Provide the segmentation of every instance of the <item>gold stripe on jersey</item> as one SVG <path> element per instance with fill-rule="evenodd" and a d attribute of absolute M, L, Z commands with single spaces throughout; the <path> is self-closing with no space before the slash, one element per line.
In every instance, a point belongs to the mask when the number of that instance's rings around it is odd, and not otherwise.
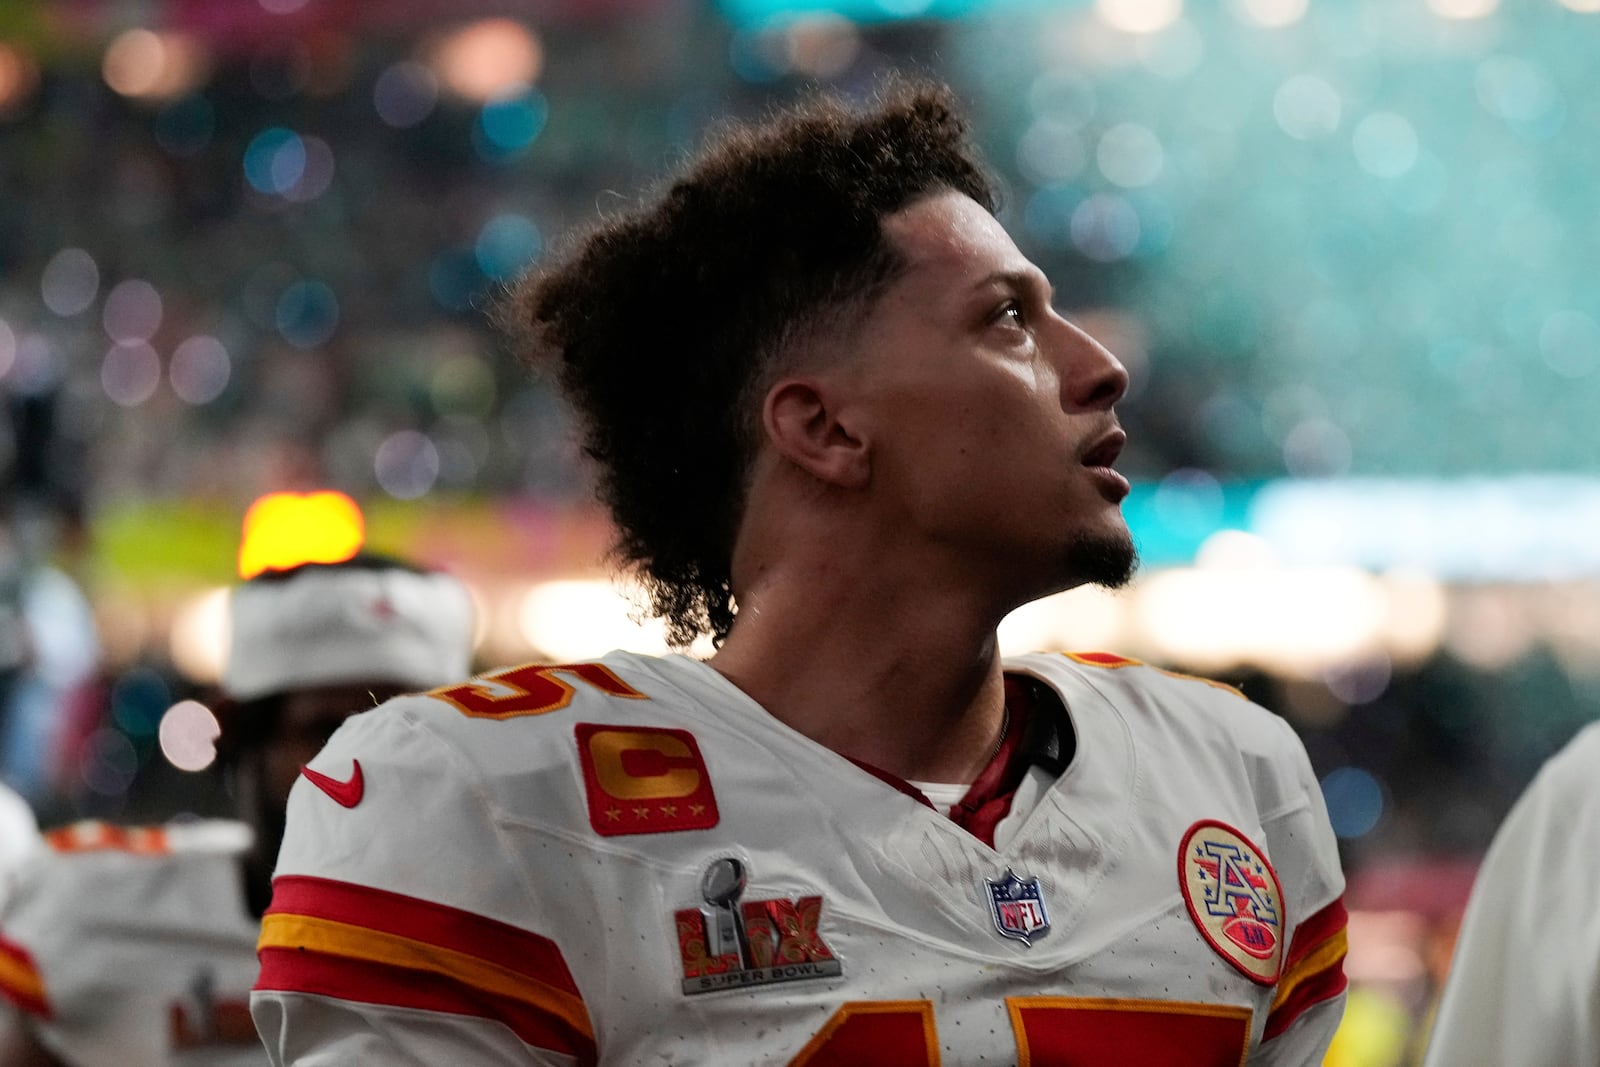
<path fill-rule="evenodd" d="M 275 913 L 264 916 L 258 950 L 273 949 L 306 950 L 436 974 L 495 995 L 532 1004 L 546 1011 L 587 1037 L 593 1036 L 586 1008 L 579 998 L 526 975 L 471 955 L 414 939 L 331 920 L 293 914 Z"/>
<path fill-rule="evenodd" d="M 1272 1009 L 1276 1010 L 1287 1002 L 1301 984 L 1329 969 L 1347 954 L 1347 932 L 1340 928 L 1336 933 L 1293 966 L 1279 981 Z"/>

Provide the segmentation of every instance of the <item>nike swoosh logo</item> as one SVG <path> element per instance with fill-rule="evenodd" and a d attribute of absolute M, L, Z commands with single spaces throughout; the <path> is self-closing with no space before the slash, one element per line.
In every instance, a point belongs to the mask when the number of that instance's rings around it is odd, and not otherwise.
<path fill-rule="evenodd" d="M 363 797 L 364 787 L 363 773 L 359 761 L 353 760 L 353 773 L 347 781 L 341 781 L 330 777 L 314 770 L 308 766 L 302 767 L 302 774 L 314 785 L 337 803 L 346 808 L 354 808 Z"/>

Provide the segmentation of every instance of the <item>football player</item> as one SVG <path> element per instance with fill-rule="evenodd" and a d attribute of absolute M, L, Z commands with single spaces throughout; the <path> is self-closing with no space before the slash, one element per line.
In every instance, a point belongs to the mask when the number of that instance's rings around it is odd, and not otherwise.
<path fill-rule="evenodd" d="M 469 669 L 473 632 L 471 600 L 459 581 L 375 556 L 364 556 L 339 564 L 312 564 L 262 574 L 231 591 L 231 646 L 223 678 L 221 757 L 230 770 L 241 818 L 135 828 L 85 822 L 49 832 L 49 848 L 23 871 L 0 919 L 0 988 L 13 1007 L 0 1026 L 0 1063 L 132 1067 L 183 1064 L 223 1067 L 267 1062 L 248 1012 L 248 993 L 257 975 L 256 943 L 291 784 L 348 714 L 400 693 L 461 677 Z M 360 797 L 360 774 L 327 787 L 331 796 Z"/>
<path fill-rule="evenodd" d="M 1114 466 L 1126 440 L 1114 411 L 1129 378 L 1114 356 L 1056 311 L 1051 284 L 1008 237 L 949 91 L 904 86 L 864 110 L 824 99 L 722 134 L 656 198 L 606 221 L 518 285 L 508 307 L 530 361 L 554 366 L 583 423 L 621 542 L 678 641 L 709 633 L 718 649 L 709 660 L 613 653 L 595 662 L 513 667 L 402 700 L 345 724 L 295 787 L 251 1007 L 277 1064 L 1225 1065 L 1318 1063 L 1343 1011 L 1344 884 L 1318 784 L 1291 728 L 1231 689 L 1105 653 L 999 658 L 995 628 L 1019 604 L 1086 583 L 1123 584 L 1135 557 L 1119 506 L 1130 487 Z M 359 775 L 366 789 L 348 804 L 319 783 Z"/>
<path fill-rule="evenodd" d="M 1497 831 L 1479 871 L 1463 921 L 1427 1049 L 1426 1067 L 1562 1067 L 1600 1062 L 1600 953 L 1596 952 L 1596 916 L 1600 911 L 1593 860 L 1600 845 L 1600 794 L 1592 777 L 1600 763 L 1600 725 L 1589 725 L 1543 766 Z"/>

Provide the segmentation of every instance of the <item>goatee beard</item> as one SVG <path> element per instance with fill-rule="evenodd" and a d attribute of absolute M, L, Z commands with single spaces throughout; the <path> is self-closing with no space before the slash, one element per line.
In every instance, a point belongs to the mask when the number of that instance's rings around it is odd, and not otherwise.
<path fill-rule="evenodd" d="M 1082 583 L 1098 585 L 1108 589 L 1119 589 L 1130 581 L 1138 565 L 1138 554 L 1130 534 L 1124 532 L 1120 534 L 1081 535 L 1068 547 L 1068 562 L 1072 572 Z"/>

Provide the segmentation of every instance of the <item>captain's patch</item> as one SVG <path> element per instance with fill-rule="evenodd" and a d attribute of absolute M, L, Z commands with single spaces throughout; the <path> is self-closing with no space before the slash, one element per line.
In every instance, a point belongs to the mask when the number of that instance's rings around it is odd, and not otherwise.
<path fill-rule="evenodd" d="M 1178 853 L 1178 882 L 1192 919 L 1210 945 L 1246 977 L 1264 986 L 1277 981 L 1283 957 L 1285 924 L 1281 886 L 1263 851 L 1232 827 L 1215 820 L 1201 820 L 1186 831 Z"/>
<path fill-rule="evenodd" d="M 645 834 L 706 829 L 716 826 L 720 817 L 709 773 L 693 735 L 685 730 L 643 726 L 619 727 L 581 722 L 574 727 L 587 795 L 592 829 L 605 836 Z"/>

